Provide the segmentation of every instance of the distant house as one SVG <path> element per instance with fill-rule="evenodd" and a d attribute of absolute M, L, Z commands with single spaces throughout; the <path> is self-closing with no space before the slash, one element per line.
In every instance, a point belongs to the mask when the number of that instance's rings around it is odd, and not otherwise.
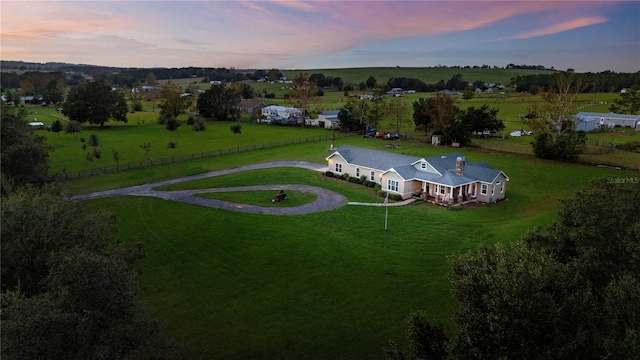
<path fill-rule="evenodd" d="M 635 128 L 640 120 L 640 115 L 632 115 L 612 113 L 581 112 L 574 116 L 574 121 L 578 130 L 591 131 L 597 128 L 603 128 L 624 127 Z"/>
<path fill-rule="evenodd" d="M 495 169 L 483 162 L 473 164 L 468 162 L 460 154 L 454 153 L 446 155 L 423 158 L 350 146 L 342 146 L 326 158 L 329 171 L 339 174 L 347 174 L 354 177 L 364 176 L 369 180 L 381 185 L 383 190 L 394 194 L 398 194 L 404 199 L 419 196 L 425 200 L 445 206 L 469 202 L 493 203 L 504 199 L 506 195 L 506 184 L 509 180 L 508 176 L 502 171 Z"/>
<path fill-rule="evenodd" d="M 255 111 L 260 110 L 266 106 L 265 103 L 248 100 L 244 100 L 239 102 L 237 106 L 238 108 L 241 112 L 249 113 L 253 113 Z"/>
<path fill-rule="evenodd" d="M 338 116 L 339 110 L 325 110 L 319 114 L 317 119 L 311 119 L 308 125 L 328 129 L 339 128 L 339 123 Z"/>

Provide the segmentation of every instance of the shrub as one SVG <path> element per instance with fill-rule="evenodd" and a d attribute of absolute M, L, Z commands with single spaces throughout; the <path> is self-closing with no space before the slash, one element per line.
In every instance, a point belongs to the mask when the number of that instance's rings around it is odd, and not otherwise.
<path fill-rule="evenodd" d="M 332 178 L 334 177 L 334 173 L 330 171 L 327 171 L 323 174 L 328 177 L 332 177 Z"/>
<path fill-rule="evenodd" d="M 352 183 L 360 184 L 360 179 L 356 177 L 348 177 L 348 181 Z"/>
<path fill-rule="evenodd" d="M 343 173 L 342 175 L 342 179 L 347 180 L 349 179 L 350 175 L 347 173 Z"/>

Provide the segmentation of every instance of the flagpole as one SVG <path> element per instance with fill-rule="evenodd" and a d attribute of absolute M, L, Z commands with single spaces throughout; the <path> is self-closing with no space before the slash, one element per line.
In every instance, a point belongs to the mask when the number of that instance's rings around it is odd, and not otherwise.
<path fill-rule="evenodd" d="M 384 203 L 385 207 L 385 220 L 384 231 L 387 231 L 388 229 L 388 192 L 387 192 Z"/>

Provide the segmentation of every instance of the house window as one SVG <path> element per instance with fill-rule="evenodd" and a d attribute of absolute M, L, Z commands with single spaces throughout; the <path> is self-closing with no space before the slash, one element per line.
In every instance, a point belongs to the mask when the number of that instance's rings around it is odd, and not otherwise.
<path fill-rule="evenodd" d="M 336 163 L 335 166 L 335 172 L 340 173 L 342 173 L 342 164 L 338 163 Z"/>
<path fill-rule="evenodd" d="M 440 194 L 444 195 L 446 191 L 446 190 L 445 186 L 440 186 Z"/>
<path fill-rule="evenodd" d="M 375 175 L 374 171 L 371 171 L 370 174 L 370 181 L 375 181 Z"/>
<path fill-rule="evenodd" d="M 481 194 L 483 195 L 487 195 L 488 189 L 488 185 L 486 184 L 481 184 Z"/>
<path fill-rule="evenodd" d="M 387 189 L 391 191 L 398 191 L 398 182 L 394 180 L 389 179 L 387 183 Z"/>
<path fill-rule="evenodd" d="M 495 191 L 495 183 L 492 187 L 491 195 L 493 196 Z"/>
<path fill-rule="evenodd" d="M 426 169 L 426 163 L 421 163 L 421 169 Z"/>
<path fill-rule="evenodd" d="M 471 196 L 475 198 L 476 196 L 476 190 L 477 184 L 474 184 L 470 186 L 471 192 Z"/>
<path fill-rule="evenodd" d="M 360 178 L 360 169 L 358 168 L 356 168 L 355 173 L 355 177 Z"/>
<path fill-rule="evenodd" d="M 500 189 L 500 193 L 503 193 L 504 191 L 504 183 L 500 182 L 496 183 L 499 185 Z"/>

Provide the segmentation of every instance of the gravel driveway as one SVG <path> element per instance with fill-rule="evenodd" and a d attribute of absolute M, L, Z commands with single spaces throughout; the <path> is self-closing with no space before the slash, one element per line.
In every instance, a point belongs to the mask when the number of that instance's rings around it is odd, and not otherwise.
<path fill-rule="evenodd" d="M 255 213 L 279 215 L 296 215 L 331 210 L 347 205 L 347 199 L 338 193 L 319 187 L 303 185 L 277 185 L 241 186 L 237 187 L 171 191 L 165 191 L 153 190 L 157 187 L 240 172 L 259 169 L 282 167 L 297 167 L 322 172 L 327 170 L 325 165 L 315 163 L 299 161 L 279 161 L 245 166 L 236 168 L 205 173 L 181 178 L 124 188 L 73 196 L 72 200 L 80 200 L 111 196 L 146 196 L 187 203 L 208 207 L 250 213 Z M 253 205 L 233 203 L 219 200 L 209 199 L 193 196 L 200 193 L 246 191 L 255 191 L 258 190 L 292 190 L 316 194 L 318 198 L 313 202 L 297 207 L 262 207 Z"/>

